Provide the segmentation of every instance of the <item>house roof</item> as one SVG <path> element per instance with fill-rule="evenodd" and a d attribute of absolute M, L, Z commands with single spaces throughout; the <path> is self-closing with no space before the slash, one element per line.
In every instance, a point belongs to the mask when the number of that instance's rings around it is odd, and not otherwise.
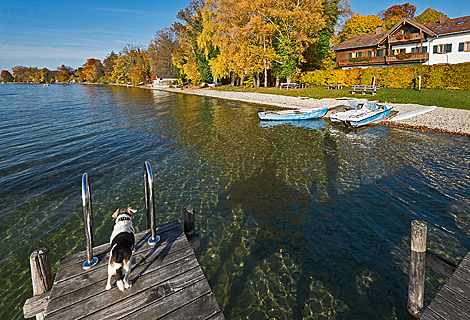
<path fill-rule="evenodd" d="M 342 42 L 340 44 L 333 48 L 334 51 L 343 50 L 361 47 L 369 47 L 378 45 L 379 41 L 389 33 L 389 31 L 385 31 L 378 35 L 374 33 L 370 34 L 366 34 L 354 36 L 349 38 Z"/>
<path fill-rule="evenodd" d="M 441 25 L 439 22 L 429 23 L 425 24 L 425 26 L 432 30 L 439 35 L 442 35 L 462 32 L 466 32 L 470 31 L 470 16 L 461 17 L 452 19 L 447 19 L 446 22 Z"/>
<path fill-rule="evenodd" d="M 401 20 L 391 29 L 380 34 L 375 33 L 353 36 L 340 43 L 340 44 L 333 48 L 333 51 L 337 51 L 349 49 L 358 48 L 377 46 L 383 43 L 389 34 L 392 34 L 400 28 L 403 24 L 408 23 L 428 34 L 432 36 L 450 34 L 454 33 L 470 31 L 470 16 L 461 17 L 453 19 L 449 19 L 442 25 L 438 22 L 433 23 L 421 24 L 415 21 L 405 18 Z"/>

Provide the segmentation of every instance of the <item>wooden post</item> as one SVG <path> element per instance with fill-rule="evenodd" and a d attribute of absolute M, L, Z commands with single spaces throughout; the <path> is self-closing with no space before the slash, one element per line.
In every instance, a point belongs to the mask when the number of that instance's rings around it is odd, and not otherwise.
<path fill-rule="evenodd" d="M 48 291 L 52 288 L 52 277 L 50 256 L 48 248 L 43 247 L 32 252 L 30 256 L 30 260 L 31 274 L 33 289 L 33 295 L 36 296 L 44 293 Z M 44 312 L 36 315 L 36 319 L 40 320 L 44 319 Z"/>
<path fill-rule="evenodd" d="M 199 235 L 195 233 L 195 209 L 194 205 L 188 205 L 184 207 L 184 232 L 191 246 L 195 249 L 200 246 L 200 237 Z"/>
<path fill-rule="evenodd" d="M 413 220 L 411 223 L 411 243 L 410 266 L 409 276 L 408 297 L 408 312 L 418 319 L 423 311 L 424 291 L 425 275 L 426 251 L 427 224 L 422 221 Z"/>

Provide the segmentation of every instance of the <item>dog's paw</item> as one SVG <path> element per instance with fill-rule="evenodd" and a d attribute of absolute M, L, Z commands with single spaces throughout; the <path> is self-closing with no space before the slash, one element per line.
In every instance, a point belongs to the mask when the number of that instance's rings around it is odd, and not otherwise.
<path fill-rule="evenodd" d="M 125 281 L 124 283 L 125 289 L 128 289 L 132 287 L 132 282 Z"/>
<path fill-rule="evenodd" d="M 110 290 L 111 289 L 111 285 L 109 284 L 107 284 L 105 289 L 108 290 Z"/>

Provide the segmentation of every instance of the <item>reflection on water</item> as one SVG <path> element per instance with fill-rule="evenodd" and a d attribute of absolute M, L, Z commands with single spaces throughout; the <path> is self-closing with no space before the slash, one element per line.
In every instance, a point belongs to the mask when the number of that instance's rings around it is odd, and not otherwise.
<path fill-rule="evenodd" d="M 85 248 L 80 195 L 80 175 L 88 171 L 92 188 L 96 244 L 106 243 L 112 228 L 111 214 L 117 208 L 130 205 L 145 212 L 142 171 L 144 161 L 150 161 L 154 173 L 156 211 L 158 224 L 182 218 L 182 208 L 189 203 L 196 206 L 198 231 L 203 239 L 196 254 L 227 319 L 265 319 L 272 316 L 281 319 L 403 319 L 406 315 L 406 305 L 410 220 L 421 219 L 429 223 L 428 245 L 430 249 L 457 263 L 470 248 L 470 199 L 469 138 L 378 125 L 354 130 L 332 125 L 324 120 L 288 123 L 258 122 L 256 105 L 132 88 L 92 86 L 68 86 L 2 85 L 0 89 L 1 124 L 0 129 L 0 226 L 0 279 L 6 289 L 1 292 L 0 319 L 22 318 L 22 304 L 31 294 L 28 256 L 31 251 L 42 246 L 50 247 L 55 271 L 59 258 Z M 437 273 L 427 270 L 426 290 L 427 304 L 444 282 Z M 145 219 L 138 215 L 133 219 L 137 230 L 145 229 Z"/>

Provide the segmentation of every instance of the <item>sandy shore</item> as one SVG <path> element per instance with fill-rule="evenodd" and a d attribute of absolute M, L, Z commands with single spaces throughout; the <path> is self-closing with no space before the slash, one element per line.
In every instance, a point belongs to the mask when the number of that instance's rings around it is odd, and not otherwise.
<path fill-rule="evenodd" d="M 354 100 L 358 102 L 373 101 L 373 98 L 368 99 L 361 99 L 349 97 L 334 99 L 330 98 L 318 99 L 303 97 L 296 97 L 248 92 L 237 92 L 213 90 L 209 88 L 203 89 L 186 89 L 166 88 L 161 90 L 173 92 L 197 95 L 216 98 L 273 106 L 295 108 L 299 108 L 334 107 L 340 105 L 347 105 L 347 100 Z M 470 135 L 470 110 L 465 110 L 439 107 L 432 111 L 407 119 L 393 122 L 387 121 L 382 122 L 392 125 L 412 127 L 416 128 L 433 130 L 443 132 L 464 135 Z M 422 105 L 412 104 L 397 104 L 387 103 L 387 105 L 393 106 L 393 110 L 402 113 L 423 107 Z"/>

